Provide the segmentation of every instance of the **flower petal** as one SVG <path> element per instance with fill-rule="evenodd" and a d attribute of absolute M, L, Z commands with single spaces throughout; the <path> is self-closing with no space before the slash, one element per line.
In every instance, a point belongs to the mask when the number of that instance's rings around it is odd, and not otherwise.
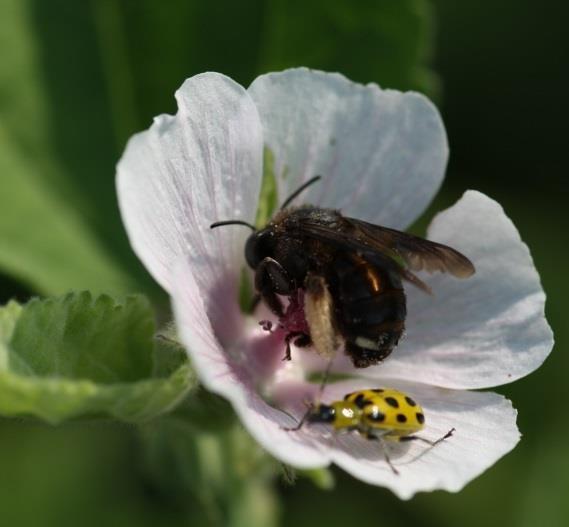
<path fill-rule="evenodd" d="M 206 73 L 187 79 L 176 93 L 178 111 L 175 116 L 163 115 L 156 118 L 150 129 L 131 138 L 117 168 L 117 189 L 122 216 L 133 248 L 153 276 L 170 294 L 177 286 L 172 277 L 172 267 L 184 254 L 202 295 L 235 280 L 243 260 L 243 245 L 248 231 L 242 227 L 226 227 L 211 231 L 209 227 L 213 221 L 232 219 L 254 221 L 261 180 L 263 143 L 261 124 L 256 108 L 249 95 L 241 86 L 221 74 Z"/>
<path fill-rule="evenodd" d="M 400 474 L 394 474 L 386 463 L 381 443 L 365 439 L 356 433 L 321 436 L 320 443 L 332 461 L 357 478 L 368 483 L 387 487 L 403 499 L 409 499 L 417 492 L 441 489 L 456 492 L 491 466 L 518 443 L 520 435 L 516 425 L 516 412 L 509 401 L 497 394 L 450 390 L 395 380 L 385 380 L 371 387 L 369 381 L 347 381 L 327 386 L 323 400 L 329 402 L 342 399 L 345 394 L 357 389 L 383 387 L 396 388 L 408 394 L 422 406 L 426 417 L 425 429 L 416 434 L 432 441 L 444 436 L 451 428 L 455 428 L 454 435 L 432 448 L 419 441 L 403 444 L 387 443 L 391 460 Z"/>
<path fill-rule="evenodd" d="M 381 90 L 376 84 L 362 85 L 353 83 L 341 75 L 300 68 L 259 76 L 250 87 L 249 91 L 258 108 L 263 125 L 265 143 L 274 154 L 281 201 L 304 182 L 319 173 L 324 179 L 301 196 L 303 201 L 333 208 L 341 208 L 345 214 L 402 230 L 422 213 L 437 191 L 443 179 L 448 153 L 445 131 L 438 111 L 430 101 L 418 93 Z"/>
<path fill-rule="evenodd" d="M 202 299 L 193 293 L 197 286 L 191 273 L 187 273 L 185 265 L 176 265 L 177 285 L 172 296 L 173 308 L 180 338 L 188 351 L 193 365 L 205 387 L 229 400 L 246 428 L 256 440 L 270 453 L 284 462 L 300 468 L 315 468 L 328 465 L 329 461 L 312 442 L 285 431 L 281 427 L 294 426 L 295 422 L 289 415 L 270 406 L 263 400 L 255 389 L 256 385 L 251 368 L 251 358 L 245 353 L 247 349 L 240 349 L 241 343 L 234 343 L 234 349 L 223 349 L 212 328 Z"/>
<path fill-rule="evenodd" d="M 544 315 L 545 295 L 528 249 L 521 240 L 518 232 L 499 204 L 479 192 L 468 191 L 457 204 L 437 216 L 429 229 L 429 238 L 454 247 L 469 257 L 476 266 L 476 275 L 466 280 L 459 280 L 447 275 L 434 275 L 427 280 L 434 293 L 431 297 L 407 286 L 408 302 L 407 334 L 393 354 L 383 365 L 364 371 L 365 375 L 391 376 L 453 388 L 484 388 L 508 383 L 526 375 L 539 367 L 553 348 L 553 335 Z"/>

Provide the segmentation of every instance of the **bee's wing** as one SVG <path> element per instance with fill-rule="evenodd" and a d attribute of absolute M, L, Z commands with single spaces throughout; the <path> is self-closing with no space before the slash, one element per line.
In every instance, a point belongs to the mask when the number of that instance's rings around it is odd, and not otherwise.
<path fill-rule="evenodd" d="M 416 271 L 424 270 L 428 272 L 440 271 L 447 272 L 459 278 L 466 278 L 474 274 L 475 268 L 471 261 L 463 255 L 450 247 L 399 231 L 375 225 L 356 219 L 343 217 L 341 225 L 328 226 L 311 219 L 302 220 L 302 232 L 307 236 L 313 237 L 340 247 L 348 248 L 365 253 L 376 252 L 390 257 L 396 260 L 400 258 L 405 262 L 409 270 Z M 416 282 L 417 278 L 407 270 L 403 270 L 403 276 L 420 287 Z"/>
<path fill-rule="evenodd" d="M 414 271 L 424 270 L 428 272 L 440 271 L 449 273 L 459 278 L 467 278 L 475 273 L 475 268 L 471 261 L 461 253 L 450 247 L 406 233 L 392 229 L 378 226 L 359 220 L 347 218 L 350 223 L 354 225 L 359 232 L 363 234 L 365 241 L 381 250 L 381 248 L 390 249 L 397 253 L 405 262 L 409 268 Z"/>

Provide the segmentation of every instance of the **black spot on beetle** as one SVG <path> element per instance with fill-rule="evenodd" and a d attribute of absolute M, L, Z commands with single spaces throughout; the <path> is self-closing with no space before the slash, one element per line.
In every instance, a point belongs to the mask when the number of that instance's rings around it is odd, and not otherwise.
<path fill-rule="evenodd" d="M 366 405 L 371 404 L 371 401 L 365 399 L 365 396 L 362 394 L 358 394 L 355 399 L 354 402 L 359 409 L 364 408 Z"/>
<path fill-rule="evenodd" d="M 405 423 L 407 420 L 406 416 L 402 414 L 397 414 L 396 418 L 399 423 Z"/>
<path fill-rule="evenodd" d="M 386 397 L 385 400 L 386 403 L 390 406 L 394 408 L 399 408 L 399 404 L 397 400 L 393 397 Z"/>
<path fill-rule="evenodd" d="M 408 404 L 413 407 L 414 406 L 416 406 L 416 403 L 411 397 L 405 396 L 405 399 Z"/>
<path fill-rule="evenodd" d="M 369 414 L 369 419 L 376 422 L 383 422 L 385 419 L 385 414 L 377 410 L 374 412 Z"/>
<path fill-rule="evenodd" d="M 416 415 L 417 421 L 421 424 L 423 424 L 425 421 L 425 417 L 423 413 L 417 412 Z"/>

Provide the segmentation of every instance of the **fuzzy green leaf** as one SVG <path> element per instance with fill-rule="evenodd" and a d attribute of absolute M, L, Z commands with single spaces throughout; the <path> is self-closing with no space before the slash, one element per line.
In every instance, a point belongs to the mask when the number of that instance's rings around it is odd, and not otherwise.
<path fill-rule="evenodd" d="M 7 416 L 23 415 L 34 416 L 55 424 L 71 418 L 86 416 L 110 416 L 123 421 L 136 422 L 145 421 L 171 409 L 182 400 L 195 383 L 195 378 L 181 351 L 154 338 L 154 324 L 152 310 L 144 297 L 130 297 L 122 304 L 105 295 L 94 298 L 87 292 L 69 294 L 60 298 L 41 300 L 35 299 L 23 306 L 13 302 L 0 309 L 0 414 Z"/>

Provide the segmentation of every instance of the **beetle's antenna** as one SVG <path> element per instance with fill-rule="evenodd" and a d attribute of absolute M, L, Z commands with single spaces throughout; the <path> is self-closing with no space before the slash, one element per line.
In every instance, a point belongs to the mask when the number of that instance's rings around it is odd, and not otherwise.
<path fill-rule="evenodd" d="M 307 408 L 305 412 L 298 423 L 293 427 L 283 427 L 281 428 L 285 431 L 297 431 L 301 429 L 311 413 L 315 407 L 314 403 L 310 403 L 306 404 Z M 289 415 L 291 414 L 286 413 Z"/>
<path fill-rule="evenodd" d="M 301 193 L 307 188 L 314 183 L 320 180 L 323 176 L 317 175 L 312 178 L 306 182 L 302 185 L 288 197 L 280 207 L 281 210 L 285 208 Z"/>
<path fill-rule="evenodd" d="M 248 223 L 244 221 L 240 220 L 224 220 L 226 221 L 221 221 L 212 223 L 210 226 L 211 229 L 222 226 L 229 225 L 241 225 L 249 227 L 252 231 L 256 231 L 255 227 Z"/>

